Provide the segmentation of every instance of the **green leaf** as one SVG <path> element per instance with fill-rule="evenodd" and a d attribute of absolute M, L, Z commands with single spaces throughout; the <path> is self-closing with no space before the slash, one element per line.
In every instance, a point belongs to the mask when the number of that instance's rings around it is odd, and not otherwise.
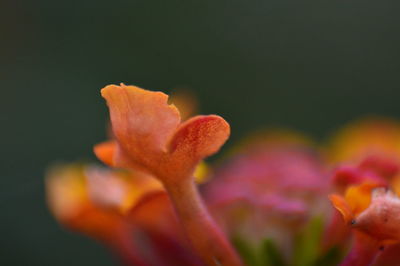
<path fill-rule="evenodd" d="M 320 244 L 323 228 L 323 218 L 318 216 L 311 219 L 302 232 L 297 238 L 296 241 L 292 265 L 297 266 L 313 266 L 317 260 L 319 253 L 320 248 Z"/>
<path fill-rule="evenodd" d="M 236 236 L 232 238 L 232 242 L 239 254 L 242 259 L 245 263 L 246 265 L 251 266 L 257 266 L 259 265 L 257 259 L 257 253 L 255 249 L 248 243 L 242 238 L 240 236 Z"/>
<path fill-rule="evenodd" d="M 271 239 L 266 239 L 262 241 L 261 246 L 261 260 L 261 264 L 259 265 L 268 266 L 285 266 L 286 264 L 282 255 L 275 244 Z"/>
<path fill-rule="evenodd" d="M 343 252 L 337 247 L 333 247 L 324 254 L 323 254 L 318 258 L 314 264 L 314 266 L 334 266 L 339 264 L 343 257 Z"/>

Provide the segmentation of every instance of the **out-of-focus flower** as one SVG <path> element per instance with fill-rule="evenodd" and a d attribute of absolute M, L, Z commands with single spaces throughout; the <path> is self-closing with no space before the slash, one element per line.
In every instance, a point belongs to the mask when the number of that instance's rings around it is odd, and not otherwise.
<path fill-rule="evenodd" d="M 341 213 L 346 223 L 353 228 L 355 237 L 355 242 L 352 250 L 343 264 L 344 265 L 365 265 L 370 263 L 376 259 L 386 245 L 391 245 L 396 243 L 400 243 L 400 216 L 398 215 L 400 210 L 400 200 L 397 195 L 383 187 L 379 187 L 379 185 L 370 183 L 365 183 L 361 185 L 348 187 L 344 198 L 339 195 L 331 195 L 330 197 L 333 204 Z"/>
<path fill-rule="evenodd" d="M 351 186 L 347 188 L 344 198 L 341 195 L 333 194 L 329 197 L 336 209 L 338 209 L 342 215 L 345 222 L 355 224 L 355 218 L 368 208 L 371 203 L 371 193 L 373 189 L 379 187 L 379 184 L 373 183 L 365 183 L 355 186 Z"/>
<path fill-rule="evenodd" d="M 342 265 L 365 265 L 374 261 L 375 265 L 382 265 L 380 261 L 392 259 L 390 266 L 397 258 L 392 255 L 386 255 L 386 251 L 380 249 L 397 241 L 395 235 L 397 234 L 395 229 L 400 223 L 393 217 L 397 211 L 398 199 L 395 193 L 399 191 L 400 178 L 399 174 L 400 136 L 400 127 L 397 122 L 386 119 L 367 119 L 353 124 L 343 130 L 334 138 L 331 156 L 335 163 L 341 164 L 334 172 L 332 182 L 338 194 L 331 195 L 330 199 L 343 218 L 341 222 L 338 215 L 334 216 L 328 230 L 328 238 L 333 243 L 339 244 L 351 235 L 353 236 L 353 243 L 351 251 L 346 258 Z M 389 187 L 394 193 L 386 191 Z"/>
<path fill-rule="evenodd" d="M 285 257 L 287 263 L 296 263 L 286 258 L 294 259 L 295 237 L 304 229 L 306 224 L 323 209 L 324 202 L 319 200 L 326 195 L 328 183 L 327 174 L 320 154 L 311 146 L 309 141 L 299 135 L 283 131 L 274 131 L 254 137 L 242 144 L 220 168 L 216 170 L 212 180 L 205 189 L 205 195 L 209 205 L 215 216 L 227 230 L 232 238 L 238 238 L 257 249 L 267 240 L 278 248 Z"/>
<path fill-rule="evenodd" d="M 83 166 L 75 165 L 69 165 L 71 166 L 57 167 L 51 170 L 46 178 L 47 196 L 48 203 L 55 217 L 62 223 L 74 229 L 80 230 L 88 234 L 97 238 L 108 238 L 109 234 L 113 234 L 114 226 L 108 226 L 111 224 L 120 222 L 119 215 L 119 210 L 112 210 L 111 206 L 116 209 L 123 209 L 128 196 L 127 191 L 124 191 L 125 187 L 121 184 L 122 180 L 118 178 L 113 179 L 115 186 L 110 193 L 105 194 L 107 198 L 104 198 L 98 203 L 108 205 L 107 208 L 101 209 L 96 206 L 93 202 L 91 196 L 94 195 L 94 199 L 96 199 L 96 188 L 93 189 L 88 188 L 89 180 L 86 170 Z M 97 216 L 107 216 L 111 219 L 105 219 L 100 223 L 92 223 L 91 217 Z M 92 189 L 95 193 L 90 193 Z"/>
<path fill-rule="evenodd" d="M 276 130 L 259 134 L 243 142 L 230 152 L 222 165 L 212 171 L 202 160 L 218 151 L 231 134 L 229 124 L 221 117 L 214 115 L 189 117 L 196 112 L 196 103 L 190 95 L 177 94 L 170 99 L 180 110 L 168 102 L 168 95 L 122 84 L 106 86 L 101 92 L 109 107 L 112 131 L 110 140 L 96 145 L 94 151 L 98 158 L 111 169 L 95 166 L 72 165 L 53 168 L 46 179 L 47 200 L 52 213 L 62 225 L 100 241 L 109 246 L 128 265 L 186 266 L 205 265 L 241 266 L 243 261 L 249 265 L 292 265 L 297 266 L 330 265 L 352 246 L 342 265 L 395 265 L 400 259 L 400 154 L 400 126 L 397 122 L 381 119 L 363 120 L 340 131 L 326 149 L 322 149 L 303 136 L 288 131 Z M 209 180 L 203 187 L 200 195 L 196 185 Z M 230 242 L 235 245 L 241 256 L 240 258 Z M 329 206 L 328 193 L 334 207 Z"/>
<path fill-rule="evenodd" d="M 187 244 L 180 230 L 169 200 L 161 184 L 153 178 L 138 173 L 134 174 L 124 171 L 113 171 L 95 166 L 88 166 L 70 165 L 57 167 L 50 171 L 46 180 L 47 200 L 51 210 L 60 223 L 69 228 L 89 236 L 109 246 L 122 260 L 126 265 L 199 265 L 198 259 L 192 254 L 190 249 L 184 248 Z"/>
<path fill-rule="evenodd" d="M 330 142 L 329 151 L 330 159 L 334 162 L 338 163 L 343 162 L 358 162 L 363 161 L 367 158 L 372 156 L 374 159 L 370 161 L 374 163 L 382 159 L 389 159 L 399 163 L 400 153 L 400 124 L 393 120 L 386 118 L 366 118 L 361 120 L 354 122 L 337 132 Z"/>

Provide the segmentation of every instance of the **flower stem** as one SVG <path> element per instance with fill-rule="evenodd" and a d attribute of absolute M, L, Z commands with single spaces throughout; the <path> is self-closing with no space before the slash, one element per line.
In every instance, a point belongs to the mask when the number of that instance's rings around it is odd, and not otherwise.
<path fill-rule="evenodd" d="M 212 265 L 237 266 L 242 265 L 241 260 L 223 233 L 209 214 L 200 196 L 196 186 L 192 178 L 182 178 L 179 182 L 169 183 L 163 183 L 168 192 L 177 214 L 184 229 L 185 233 L 197 254 L 202 258 L 207 265 Z"/>

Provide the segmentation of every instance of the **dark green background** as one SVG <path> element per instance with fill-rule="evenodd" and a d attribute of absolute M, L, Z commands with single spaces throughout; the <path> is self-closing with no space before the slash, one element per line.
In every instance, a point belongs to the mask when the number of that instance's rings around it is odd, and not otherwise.
<path fill-rule="evenodd" d="M 195 90 L 200 100 L 203 113 L 217 113 L 225 117 L 232 125 L 233 135 L 228 147 L 251 130 L 273 125 L 279 125 L 300 130 L 320 139 L 345 122 L 368 113 L 400 117 L 399 97 L 400 93 L 400 21 L 398 1 L 332 0 L 303 1 L 299 0 L 173 0 L 107 1 L 3 0 L 0 4 L 0 89 L 1 154 L 0 205 L 0 265 L 113 265 L 113 259 L 100 246 L 82 237 L 61 229 L 47 211 L 44 201 L 43 175 L 46 167 L 54 161 L 70 161 L 78 159 L 94 159 L 91 150 L 92 145 L 104 139 L 107 110 L 98 90 L 106 84 L 123 82 L 138 85 L 147 89 L 168 91 L 174 87 L 187 87 Z"/>

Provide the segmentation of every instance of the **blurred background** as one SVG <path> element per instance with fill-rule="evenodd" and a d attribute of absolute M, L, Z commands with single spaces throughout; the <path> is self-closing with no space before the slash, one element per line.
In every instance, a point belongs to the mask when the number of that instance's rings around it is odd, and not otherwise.
<path fill-rule="evenodd" d="M 197 94 L 203 114 L 218 113 L 231 123 L 233 133 L 227 148 L 253 130 L 270 126 L 283 126 L 301 131 L 321 141 L 336 128 L 355 118 L 371 114 L 400 118 L 400 21 L 398 1 L 322 0 L 205 0 L 199 1 L 185 0 L 113 0 L 60 1 L 48 0 L 3 0 L 0 4 L 0 120 L 1 124 L 0 235 L 0 265 L 114 265 L 113 258 L 99 245 L 83 237 L 62 229 L 50 215 L 45 204 L 43 178 L 46 167 L 56 161 L 93 160 L 92 145 L 106 138 L 107 110 L 98 90 L 109 83 L 135 84 L 147 89 L 170 92 L 172 88 L 190 88 Z"/>

